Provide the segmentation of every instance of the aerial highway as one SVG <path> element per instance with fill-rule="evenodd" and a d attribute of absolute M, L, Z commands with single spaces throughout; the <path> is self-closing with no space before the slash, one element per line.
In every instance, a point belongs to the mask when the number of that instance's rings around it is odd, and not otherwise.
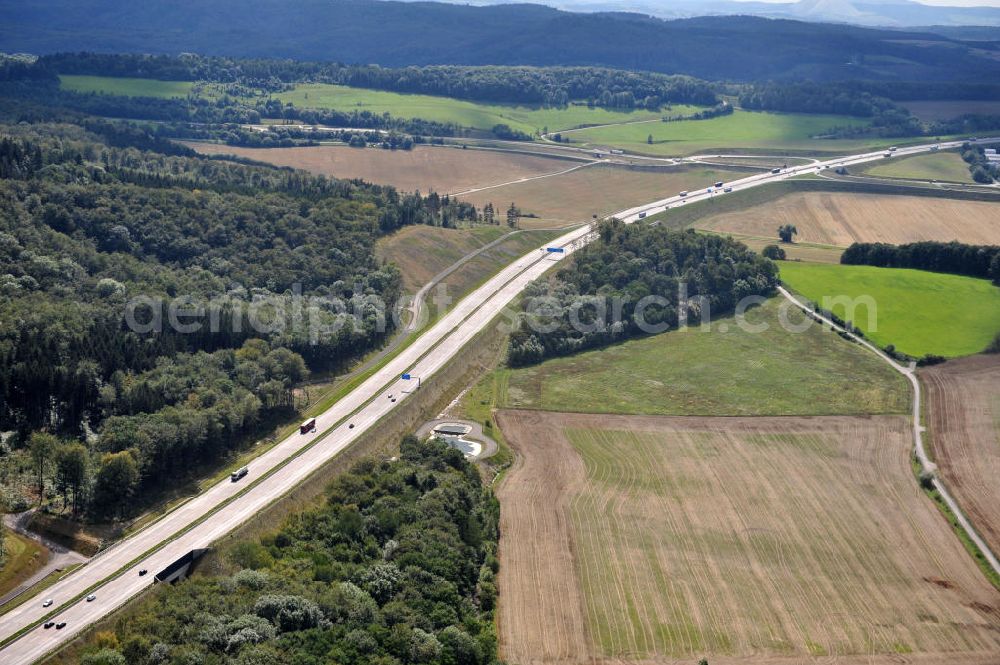
<path fill-rule="evenodd" d="M 318 418 L 314 433 L 292 435 L 249 463 L 249 475 L 236 483 L 227 478 L 104 551 L 48 589 L 43 596 L 55 600 L 51 607 L 42 607 L 42 597 L 32 598 L 0 617 L 0 662 L 7 664 L 32 663 L 80 634 L 102 617 L 123 605 L 152 584 L 154 575 L 193 549 L 208 547 L 307 478 L 411 396 L 418 382 L 401 378 L 404 373 L 426 382 L 496 317 L 530 283 L 592 238 L 591 226 L 580 226 L 547 244 L 564 250 L 561 254 L 535 250 L 516 260 L 465 298 L 410 345 Z M 768 172 L 728 182 L 722 187 L 710 186 L 619 212 L 615 216 L 630 223 L 670 208 L 822 170 L 885 159 L 885 149 Z M 904 147 L 893 152 L 894 157 L 960 146 L 964 140 Z M 66 622 L 63 629 L 43 628 L 44 621 Z M 139 576 L 140 568 L 151 574 Z M 979 139 L 990 143 L 1000 139 Z"/>

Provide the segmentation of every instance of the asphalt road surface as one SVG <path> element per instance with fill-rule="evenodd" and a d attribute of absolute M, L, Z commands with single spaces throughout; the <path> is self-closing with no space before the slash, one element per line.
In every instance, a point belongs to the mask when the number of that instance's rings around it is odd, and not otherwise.
<path fill-rule="evenodd" d="M 41 607 L 42 598 L 32 599 L 0 617 L 0 642 L 8 643 L 0 651 L 0 662 L 9 665 L 33 662 L 74 638 L 95 621 L 126 603 L 151 584 L 154 574 L 193 549 L 207 547 L 265 508 L 350 444 L 411 394 L 417 382 L 400 380 L 404 372 L 425 380 L 449 362 L 458 350 L 486 327 L 527 285 L 593 237 L 588 226 L 576 228 L 547 245 L 564 248 L 564 253 L 547 253 L 543 247 L 516 260 L 460 302 L 449 313 L 361 385 L 317 418 L 316 433 L 292 435 L 249 464 L 249 475 L 238 482 L 223 481 L 93 558 L 90 562 L 48 589 L 43 596 L 56 600 L 52 608 Z M 734 192 L 816 171 L 827 165 L 832 168 L 884 159 L 884 150 L 788 168 L 777 174 L 761 173 L 724 184 Z M 615 214 L 627 223 L 691 201 L 726 195 L 722 190 L 707 186 L 684 197 L 677 195 Z M 960 146 L 962 140 L 900 148 L 893 157 L 930 151 L 933 144 L 943 149 Z M 61 630 L 42 628 L 42 622 L 49 619 L 68 624 Z M 88 592 L 97 595 L 93 602 L 84 601 Z M 149 575 L 138 577 L 140 568 L 148 569 Z M 980 144 L 999 140 L 980 139 Z"/>

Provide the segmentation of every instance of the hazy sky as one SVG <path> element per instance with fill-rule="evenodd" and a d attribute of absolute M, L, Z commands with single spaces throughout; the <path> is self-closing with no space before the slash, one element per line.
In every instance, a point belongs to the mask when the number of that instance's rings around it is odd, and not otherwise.
<path fill-rule="evenodd" d="M 1000 0 L 918 0 L 921 4 L 943 6 L 972 7 L 970 6 L 981 7 L 987 6 L 992 7 L 1000 7 Z M 779 2 L 786 3 L 790 0 L 757 0 L 755 1 L 774 2 Z M 750 1 L 748 0 L 736 0 L 739 1 Z"/>

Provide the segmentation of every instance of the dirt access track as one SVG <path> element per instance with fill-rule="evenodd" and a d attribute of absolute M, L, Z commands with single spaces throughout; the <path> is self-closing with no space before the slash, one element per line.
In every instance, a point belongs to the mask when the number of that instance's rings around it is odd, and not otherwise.
<path fill-rule="evenodd" d="M 919 376 L 926 388 L 929 430 L 934 458 L 944 482 L 979 533 L 994 553 L 1000 552 L 1000 355 L 980 355 L 955 360 L 920 371 Z"/>
<path fill-rule="evenodd" d="M 529 411 L 500 411 L 496 422 L 519 455 L 498 491 L 501 507 L 499 638 L 503 660 L 513 663 L 692 663 L 704 655 L 712 663 L 996 663 L 1000 658 L 1000 593 L 989 584 L 931 501 L 920 491 L 910 467 L 910 427 L 903 417 L 694 418 L 566 414 Z"/>

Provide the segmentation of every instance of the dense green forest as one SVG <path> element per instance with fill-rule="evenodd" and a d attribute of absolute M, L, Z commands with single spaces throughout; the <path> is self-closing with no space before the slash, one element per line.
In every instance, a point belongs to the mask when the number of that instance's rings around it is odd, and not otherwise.
<path fill-rule="evenodd" d="M 79 51 L 177 54 L 185 52 L 228 56 L 378 64 L 386 68 L 419 65 L 472 65 L 593 66 L 683 74 L 711 80 L 828 80 L 927 81 L 996 83 L 1000 75 L 996 44 L 986 41 L 971 44 L 927 31 L 877 29 L 742 16 L 711 16 L 667 21 L 640 14 L 615 12 L 575 13 L 524 3 L 483 7 L 444 3 L 359 0 L 299 0 L 291 13 L 285 0 L 99 0 L 82 4 L 76 0 L 0 0 L 0 50 L 40 54 Z"/>
<path fill-rule="evenodd" d="M 296 406 L 292 389 L 311 371 L 335 371 L 382 342 L 392 331 L 391 310 L 402 290 L 396 268 L 376 262 L 373 249 L 377 237 L 409 224 L 452 225 L 477 218 L 475 207 L 445 197 L 402 194 L 389 187 L 328 179 L 286 169 L 245 165 L 194 156 L 186 147 L 169 144 L 137 127 L 89 118 L 77 124 L 47 122 L 0 125 L 0 431 L 14 431 L 4 447 L 31 451 L 42 496 L 58 491 L 73 508 L 103 518 L 123 513 L 132 493 L 176 486 L 189 470 L 220 459 L 274 421 L 290 417 Z M 171 155 L 147 149 L 168 145 Z"/>
<path fill-rule="evenodd" d="M 388 665 L 431 663 L 446 665 L 487 665 L 497 661 L 496 638 L 493 622 L 499 506 L 489 489 L 483 487 L 478 471 L 456 450 L 438 441 L 422 443 L 411 436 L 403 440 L 399 459 L 392 461 L 365 460 L 333 481 L 322 506 L 292 516 L 276 532 L 231 546 L 222 563 L 232 574 L 198 575 L 175 586 L 161 587 L 114 620 L 112 628 L 92 635 L 79 660 L 85 665 L 143 665 L 159 663 L 283 663 L 305 665 L 325 663 Z"/>
<path fill-rule="evenodd" d="M 901 245 L 893 245 L 882 243 L 854 243 L 841 255 L 841 263 L 853 265 L 868 265 L 882 267 L 909 268 L 991 279 L 1000 287 L 1000 246 L 971 245 L 955 242 L 944 243 L 940 242 L 925 241 Z"/>
<path fill-rule="evenodd" d="M 523 309 L 510 340 L 508 360 L 514 366 L 537 362 L 547 357 L 568 354 L 646 332 L 639 324 L 639 313 L 648 327 L 676 327 L 682 317 L 693 325 L 706 316 L 729 312 L 743 297 L 770 294 L 777 283 L 777 268 L 773 263 L 732 239 L 641 224 L 625 225 L 617 220 L 601 222 L 599 239 L 575 253 L 570 266 L 560 271 L 554 280 L 539 280 L 527 288 Z M 653 295 L 659 300 L 644 306 L 643 299 Z M 683 303 L 680 290 L 687 290 Z"/>

